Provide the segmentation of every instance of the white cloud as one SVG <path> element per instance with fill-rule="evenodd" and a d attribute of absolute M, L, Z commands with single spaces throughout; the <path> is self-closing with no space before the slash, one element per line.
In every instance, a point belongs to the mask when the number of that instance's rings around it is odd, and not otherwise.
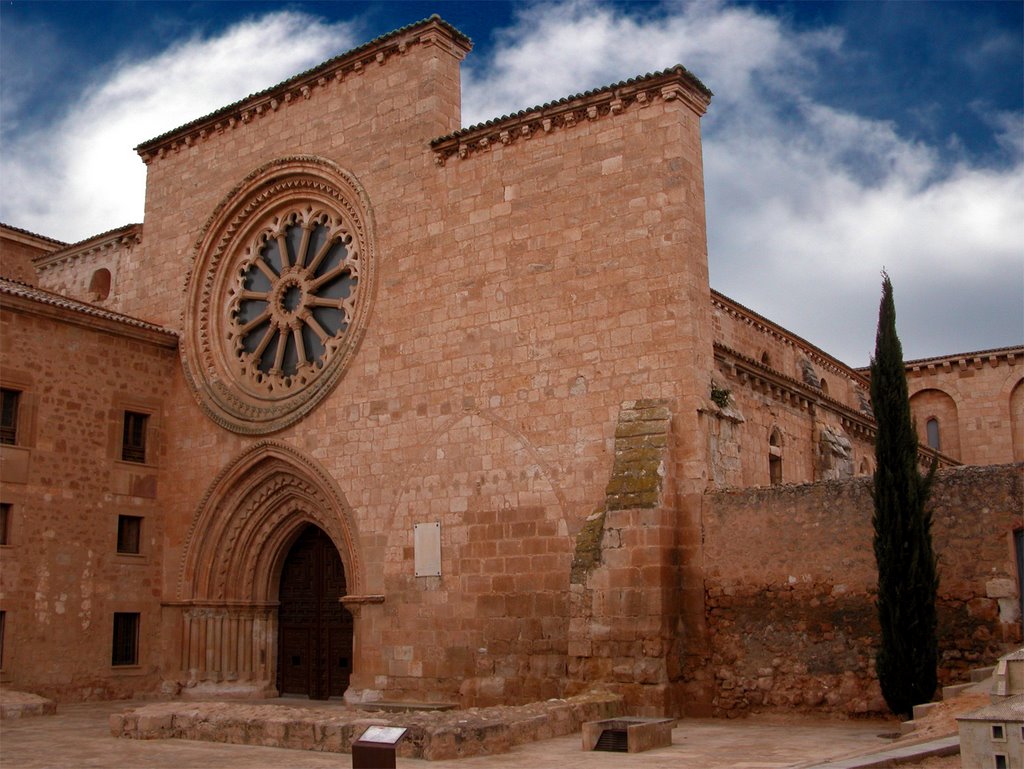
<path fill-rule="evenodd" d="M 840 30 L 797 32 L 754 7 L 738 8 L 706 3 L 660 7 L 644 16 L 631 16 L 591 2 L 533 6 L 500 39 L 493 61 L 471 67 L 464 82 L 466 122 L 480 121 L 583 90 L 682 62 L 716 92 L 703 126 L 711 284 L 852 364 L 866 363 L 873 344 L 881 270 L 884 265 L 910 305 L 901 309 L 908 358 L 1019 343 L 1024 331 L 1020 321 L 1024 304 L 1024 177 L 1020 161 L 1003 170 L 944 165 L 936 149 L 901 137 L 893 124 L 838 110 L 808 97 L 826 76 L 830 56 L 846 55 Z M 1007 145 L 1017 140 L 1020 115 L 999 117 Z"/>
<path fill-rule="evenodd" d="M 1018 151 L 1009 167 L 950 165 L 939 150 L 901 137 L 894 124 L 845 112 L 811 97 L 823 91 L 833 57 L 863 55 L 845 50 L 843 35 L 834 28 L 801 33 L 755 6 L 735 7 L 710 2 L 616 8 L 580 0 L 525 7 L 513 25 L 499 33 L 490 59 L 473 54 L 464 66 L 464 124 L 474 123 L 681 62 L 717 92 L 703 124 L 711 276 L 713 286 L 853 364 L 866 363 L 872 345 L 882 266 L 888 268 L 896 287 L 905 352 L 912 357 L 1020 343 L 1024 302 L 1024 175 L 1019 147 L 1024 146 L 1021 114 L 991 116 L 1001 129 L 994 140 Z M 131 148 L 140 142 L 279 81 L 360 42 L 348 25 L 328 26 L 300 13 L 274 13 L 233 27 L 219 37 L 189 40 L 151 59 L 125 63 L 83 95 L 65 119 L 40 136 L 5 139 L 0 166 L 8 194 L 0 204 L 0 220 L 65 239 L 80 238 L 142 217 L 144 167 Z"/>
<path fill-rule="evenodd" d="M 809 66 L 808 53 L 836 49 L 842 38 L 837 31 L 785 35 L 777 20 L 746 9 L 725 7 L 711 2 L 672 6 L 641 6 L 652 12 L 645 16 L 630 16 L 588 0 L 531 6 L 520 12 L 516 23 L 499 34 L 493 60 L 483 62 L 468 60 L 463 79 L 464 123 L 471 124 L 634 76 L 682 64 L 721 92 L 715 102 L 740 104 L 755 87 L 755 81 L 787 71 L 802 72 Z"/>
<path fill-rule="evenodd" d="M 40 132 L 5 137 L 0 160 L 0 173 L 8 190 L 19 190 L 17 195 L 6 194 L 0 204 L 0 220 L 72 242 L 143 217 L 145 167 L 132 148 L 137 144 L 285 79 L 358 44 L 349 24 L 328 25 L 304 14 L 285 11 L 238 23 L 218 37 L 188 39 L 149 59 L 124 62 L 84 92 L 62 120 Z"/>

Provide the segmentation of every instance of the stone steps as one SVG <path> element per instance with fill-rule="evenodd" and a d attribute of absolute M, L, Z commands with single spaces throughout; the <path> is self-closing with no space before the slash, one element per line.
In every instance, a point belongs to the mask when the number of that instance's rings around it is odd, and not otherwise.
<path fill-rule="evenodd" d="M 988 667 L 973 669 L 970 672 L 970 681 L 976 683 L 982 682 L 988 680 L 996 670 L 996 666 L 993 665 Z"/>
<path fill-rule="evenodd" d="M 940 700 L 921 704 L 913 706 L 912 720 L 902 722 L 900 728 L 901 734 L 905 735 L 914 731 L 916 727 L 915 722 L 923 718 L 940 702 L 956 698 L 961 694 L 980 691 L 987 691 L 991 685 L 991 677 L 995 669 L 995 665 L 982 668 L 972 669 L 969 673 L 969 681 L 961 683 L 949 685 L 942 687 Z"/>

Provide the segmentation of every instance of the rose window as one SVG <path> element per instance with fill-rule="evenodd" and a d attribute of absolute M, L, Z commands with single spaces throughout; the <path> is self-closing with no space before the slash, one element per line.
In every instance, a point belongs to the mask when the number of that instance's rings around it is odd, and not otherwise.
<path fill-rule="evenodd" d="M 313 411 L 335 388 L 353 361 L 365 332 L 375 290 L 375 246 L 372 211 L 366 192 L 352 175 L 329 160 L 311 155 L 277 159 L 253 171 L 217 205 L 196 243 L 190 274 L 181 350 L 186 379 L 204 412 L 221 427 L 243 434 L 264 434 L 284 429 Z"/>
<path fill-rule="evenodd" d="M 238 270 L 229 307 L 230 319 L 228 333 L 240 366 L 240 373 L 252 384 L 271 393 L 305 386 L 325 365 L 353 320 L 359 286 L 359 245 L 342 223 L 334 220 L 328 212 L 308 210 L 282 216 L 255 238 Z"/>

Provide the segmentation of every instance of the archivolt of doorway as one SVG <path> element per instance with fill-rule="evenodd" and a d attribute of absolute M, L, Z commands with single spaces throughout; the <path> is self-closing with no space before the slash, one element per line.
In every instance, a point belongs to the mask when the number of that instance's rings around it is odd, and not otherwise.
<path fill-rule="evenodd" d="M 365 577 L 358 549 L 359 536 L 352 513 L 336 483 L 319 464 L 284 443 L 267 440 L 253 445 L 227 466 L 212 483 L 194 515 L 184 543 L 178 577 L 177 600 L 165 602 L 164 628 L 180 633 L 171 645 L 166 689 L 179 689 L 181 697 L 231 696 L 248 698 L 276 696 L 278 649 L 278 593 L 283 564 L 294 543 L 311 523 L 323 531 L 339 551 L 349 592 L 341 601 L 355 612 L 363 602 L 378 603 L 384 597 L 362 595 Z M 354 673 L 359 672 L 359 622 L 355 625 Z"/>

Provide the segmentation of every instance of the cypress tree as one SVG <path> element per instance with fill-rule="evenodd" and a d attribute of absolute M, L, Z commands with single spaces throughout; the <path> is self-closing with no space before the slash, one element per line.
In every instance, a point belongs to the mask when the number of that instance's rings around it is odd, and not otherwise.
<path fill-rule="evenodd" d="M 911 414 L 901 344 L 896 332 L 893 292 L 889 276 L 883 271 L 883 290 L 880 304 L 875 351 L 871 361 L 870 390 L 872 407 L 877 425 L 876 464 L 873 481 L 873 542 L 878 572 L 877 606 L 882 638 L 876 657 L 876 669 L 883 695 L 889 708 L 898 715 L 909 716 L 915 704 L 930 701 L 937 684 L 936 596 L 938 585 L 937 567 L 931 539 L 931 514 L 927 504 L 936 465 L 923 477 L 918 466 L 918 441 Z"/>

